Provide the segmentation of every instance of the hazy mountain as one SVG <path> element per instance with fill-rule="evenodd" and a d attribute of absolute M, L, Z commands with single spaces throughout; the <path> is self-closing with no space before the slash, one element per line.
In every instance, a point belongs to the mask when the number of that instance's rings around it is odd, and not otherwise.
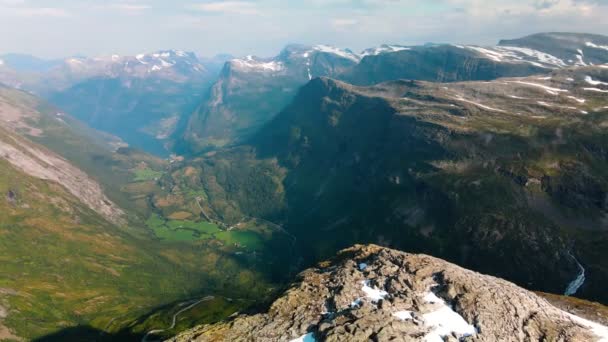
<path fill-rule="evenodd" d="M 429 256 L 409 254 L 376 246 L 356 246 L 340 252 L 338 256 L 315 267 L 302 272 L 292 287 L 262 313 L 238 315 L 229 321 L 195 328 L 169 340 L 174 342 L 197 341 L 232 341 L 236 340 L 293 341 L 433 341 L 473 339 L 479 341 L 533 340 L 589 341 L 608 338 L 607 307 L 596 307 L 591 303 L 578 303 L 578 310 L 571 306 L 562 311 L 538 295 L 496 278 L 479 274 Z"/>
<path fill-rule="evenodd" d="M 53 66 L 42 70 L 21 71 L 17 69 L 10 69 L 11 65 L 19 62 L 23 64 L 27 63 L 28 59 L 11 58 L 16 61 L 7 65 L 8 70 L 0 71 L 0 82 L 39 94 L 65 111 L 70 113 L 90 126 L 118 136 L 133 146 L 161 156 L 168 156 L 173 134 L 177 131 L 183 131 L 189 115 L 193 112 L 215 75 L 209 71 L 193 53 L 176 50 L 168 50 L 134 56 L 124 56 L 114 55 L 91 58 L 74 57 L 58 62 L 54 62 Z"/>
<path fill-rule="evenodd" d="M 6 54 L 0 56 L 1 64 L 14 70 L 20 72 L 43 72 L 48 71 L 53 68 L 61 64 L 63 62 L 60 60 L 48 60 L 25 54 Z"/>
<path fill-rule="evenodd" d="M 358 62 L 359 56 L 348 50 L 342 50 L 327 46 L 311 46 L 289 45 L 278 56 L 267 59 L 248 56 L 242 59 L 235 59 L 227 62 L 219 78 L 212 87 L 208 98 L 191 117 L 185 137 L 187 147 L 192 151 L 197 151 L 234 144 L 247 138 L 275 116 L 278 111 L 290 102 L 297 89 L 315 76 L 335 76 Z"/>

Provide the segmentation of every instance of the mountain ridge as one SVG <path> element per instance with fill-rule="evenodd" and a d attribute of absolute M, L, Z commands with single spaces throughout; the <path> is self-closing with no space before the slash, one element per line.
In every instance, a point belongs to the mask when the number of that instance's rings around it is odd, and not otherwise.
<path fill-rule="evenodd" d="M 169 341 L 228 341 L 254 339 L 261 341 L 344 341 L 373 339 L 380 341 L 406 340 L 410 341 L 473 340 L 485 341 L 508 340 L 542 340 L 582 341 L 608 338 L 608 327 L 561 310 L 536 295 L 503 280 L 469 271 L 431 256 L 411 254 L 371 245 L 353 247 L 339 252 L 337 256 L 301 273 L 298 280 L 263 313 L 235 315 L 228 321 L 212 325 L 200 326 L 177 336 Z"/>

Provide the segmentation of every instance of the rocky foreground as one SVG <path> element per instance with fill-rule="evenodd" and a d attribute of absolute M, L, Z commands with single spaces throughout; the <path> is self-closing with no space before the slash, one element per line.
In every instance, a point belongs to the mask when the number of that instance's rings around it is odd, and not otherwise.
<path fill-rule="evenodd" d="M 608 341 L 608 327 L 599 324 L 559 309 L 537 295 L 504 280 L 470 271 L 436 258 L 424 255 L 415 255 L 372 245 L 354 247 L 343 251 L 334 259 L 301 273 L 299 282 L 295 284 L 264 313 L 249 316 L 245 315 L 234 316 L 231 320 L 213 325 L 200 326 L 175 337 L 173 341 L 425 341 Z"/>

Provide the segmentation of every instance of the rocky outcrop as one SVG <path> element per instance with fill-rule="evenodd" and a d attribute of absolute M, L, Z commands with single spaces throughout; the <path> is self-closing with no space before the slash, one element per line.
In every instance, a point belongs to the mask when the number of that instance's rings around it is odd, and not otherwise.
<path fill-rule="evenodd" d="M 558 309 L 541 297 L 506 281 L 467 270 L 439 259 L 424 255 L 414 255 L 372 245 L 354 247 L 343 251 L 334 259 L 301 273 L 299 283 L 295 284 L 264 313 L 253 315 L 240 315 L 227 322 L 197 327 L 174 338 L 172 342 L 195 341 L 442 341 L 592 341 L 608 339 L 608 328 Z"/>

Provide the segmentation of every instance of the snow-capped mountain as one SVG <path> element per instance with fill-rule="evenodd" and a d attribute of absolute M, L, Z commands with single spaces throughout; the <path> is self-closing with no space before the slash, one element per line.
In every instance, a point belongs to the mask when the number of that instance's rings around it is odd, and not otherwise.
<path fill-rule="evenodd" d="M 167 153 L 165 146 L 183 118 L 188 116 L 193 111 L 216 74 L 210 72 L 194 53 L 177 50 L 165 50 L 131 56 L 124 56 L 113 54 L 95 57 L 84 57 L 76 56 L 57 61 L 47 62 L 30 56 L 14 55 L 10 58 L 1 58 L 4 62 L 0 67 L 0 82 L 36 94 L 57 105 L 64 111 L 71 114 L 94 128 L 117 135 L 133 146 L 145 149 L 149 152 L 163 155 Z"/>
<path fill-rule="evenodd" d="M 411 48 L 410 47 L 399 45 L 393 45 L 383 44 L 383 45 L 373 48 L 369 48 L 362 51 L 360 55 L 362 58 L 366 56 L 374 56 L 386 53 L 398 52 L 399 51 L 408 50 Z"/>
<path fill-rule="evenodd" d="M 360 56 L 347 49 L 341 49 L 325 45 L 308 46 L 304 45 L 287 45 L 277 56 L 270 58 L 262 58 L 251 56 L 229 60 L 226 64 L 218 80 L 214 84 L 208 97 L 191 118 L 185 137 L 186 144 L 194 151 L 233 144 L 247 138 L 276 115 L 292 98 L 299 88 L 315 77 L 335 77 L 359 63 Z"/>
<path fill-rule="evenodd" d="M 515 63 L 529 63 L 536 66 L 552 69 L 576 66 L 588 66 L 608 63 L 608 40 L 605 36 L 582 34 L 558 33 L 548 33 L 544 34 L 538 34 L 514 40 L 502 40 L 498 46 L 492 47 L 466 46 L 455 46 L 475 51 L 487 58 L 498 62 Z"/>
<path fill-rule="evenodd" d="M 167 50 L 144 54 L 144 53 L 133 56 L 127 56 L 113 55 L 90 58 L 80 58 L 76 57 L 65 59 L 62 69 L 70 72 L 83 74 L 89 77 L 93 76 L 100 77 L 134 77 L 138 78 L 157 77 L 173 78 L 176 81 L 183 81 L 187 79 L 198 77 L 207 73 L 206 69 L 198 59 L 194 53 L 177 50 Z"/>

